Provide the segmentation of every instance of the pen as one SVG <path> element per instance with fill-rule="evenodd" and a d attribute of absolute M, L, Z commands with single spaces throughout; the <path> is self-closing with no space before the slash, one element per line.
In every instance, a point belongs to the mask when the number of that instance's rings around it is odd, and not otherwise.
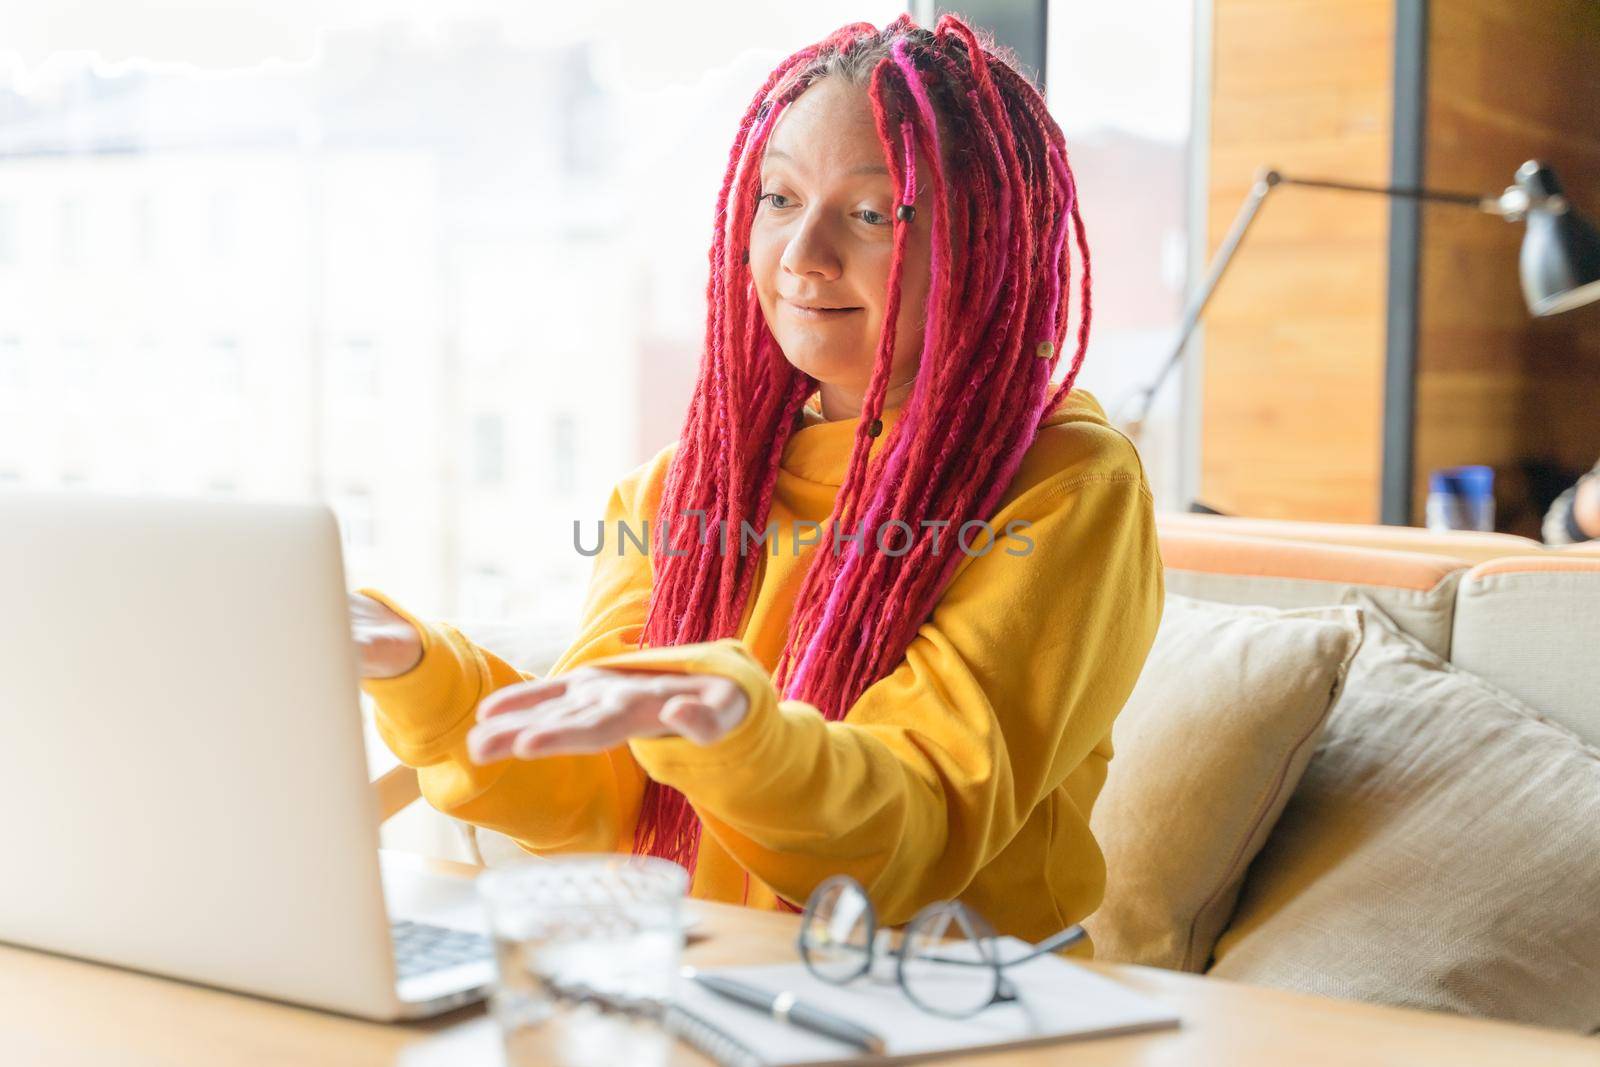
<path fill-rule="evenodd" d="M 689 976 L 705 988 L 725 998 L 770 1014 L 779 1021 L 838 1040 L 870 1053 L 883 1054 L 885 1046 L 883 1039 L 871 1030 L 819 1008 L 798 1001 L 792 993 L 786 991 L 775 994 L 729 978 L 695 972 Z"/>

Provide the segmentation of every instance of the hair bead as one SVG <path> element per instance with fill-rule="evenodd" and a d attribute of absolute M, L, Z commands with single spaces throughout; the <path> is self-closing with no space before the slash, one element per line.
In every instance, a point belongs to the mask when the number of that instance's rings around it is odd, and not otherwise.
<path fill-rule="evenodd" d="M 1053 357 L 1054 353 L 1054 343 L 1048 340 L 1039 342 L 1036 348 L 1036 356 L 1041 359 L 1049 359 Z"/>
<path fill-rule="evenodd" d="M 881 418 L 876 418 L 869 426 L 867 431 L 869 436 L 876 437 L 880 435 L 882 430 L 882 422 Z"/>
<path fill-rule="evenodd" d="M 913 221 L 915 216 L 915 207 L 910 204 L 901 204 L 897 207 L 896 214 L 896 218 L 900 221 L 908 223 Z"/>

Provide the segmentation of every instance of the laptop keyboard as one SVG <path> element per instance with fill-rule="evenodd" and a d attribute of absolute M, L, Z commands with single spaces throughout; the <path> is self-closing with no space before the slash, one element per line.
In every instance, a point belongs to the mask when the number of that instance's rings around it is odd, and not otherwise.
<path fill-rule="evenodd" d="M 398 976 L 403 979 L 471 962 L 489 959 L 492 955 L 492 949 L 488 939 L 482 935 L 433 925 L 402 920 L 392 922 L 391 927 Z"/>

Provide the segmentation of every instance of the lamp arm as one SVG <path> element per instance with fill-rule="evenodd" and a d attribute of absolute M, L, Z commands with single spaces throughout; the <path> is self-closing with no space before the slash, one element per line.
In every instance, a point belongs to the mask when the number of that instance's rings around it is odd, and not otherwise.
<path fill-rule="evenodd" d="M 1134 406 L 1130 415 L 1113 417 L 1136 437 L 1162 385 L 1181 360 L 1189 340 L 1211 298 L 1266 198 L 1275 187 L 1282 184 L 1379 194 L 1391 197 L 1466 205 L 1515 222 L 1527 208 L 1527 197 L 1515 186 L 1499 197 L 1481 197 L 1470 194 L 1291 177 L 1271 168 L 1264 168 L 1257 175 L 1228 232 L 1212 258 L 1198 288 L 1190 295 L 1181 317 L 1176 341 L 1168 357 L 1151 383 L 1134 394 L 1131 401 Z"/>
<path fill-rule="evenodd" d="M 1375 193 L 1395 198 L 1447 203 L 1473 207 L 1490 214 L 1503 217 L 1510 212 L 1504 196 L 1488 197 L 1471 194 L 1424 189 L 1351 183 L 1329 180 L 1291 177 L 1270 170 L 1267 175 L 1277 184 L 1282 184 L 1356 192 Z"/>
<path fill-rule="evenodd" d="M 1191 293 L 1182 314 L 1177 338 L 1168 357 L 1153 380 L 1131 398 L 1136 405 L 1131 415 L 1124 417 L 1114 415 L 1115 420 L 1129 428 L 1131 436 L 1137 438 L 1139 429 L 1162 385 L 1181 360 L 1188 342 L 1214 292 L 1264 201 L 1278 182 L 1267 179 L 1276 172 L 1266 171 L 1257 176 L 1226 235 L 1211 260 L 1199 287 Z"/>

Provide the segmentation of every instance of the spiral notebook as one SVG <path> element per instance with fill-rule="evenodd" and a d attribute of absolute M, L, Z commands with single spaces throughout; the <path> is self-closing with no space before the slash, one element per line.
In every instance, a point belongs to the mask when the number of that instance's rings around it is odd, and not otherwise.
<path fill-rule="evenodd" d="M 725 1067 L 818 1067 L 857 1063 L 890 1063 L 1179 1026 L 1181 1018 L 1165 1005 L 1063 957 L 1048 955 L 1005 970 L 1018 995 L 1018 1003 L 995 1005 L 968 1019 L 949 1019 L 921 1011 L 895 983 L 861 978 L 839 987 L 814 978 L 801 963 L 706 968 L 705 973 L 725 975 L 774 993 L 788 990 L 801 1000 L 871 1028 L 886 1040 L 886 1054 L 871 1057 L 844 1043 L 783 1023 L 762 1012 L 725 999 L 690 981 L 683 981 L 669 1019 L 675 1034 Z M 1022 955 L 1029 946 L 1009 937 L 1000 939 L 1001 958 Z"/>

